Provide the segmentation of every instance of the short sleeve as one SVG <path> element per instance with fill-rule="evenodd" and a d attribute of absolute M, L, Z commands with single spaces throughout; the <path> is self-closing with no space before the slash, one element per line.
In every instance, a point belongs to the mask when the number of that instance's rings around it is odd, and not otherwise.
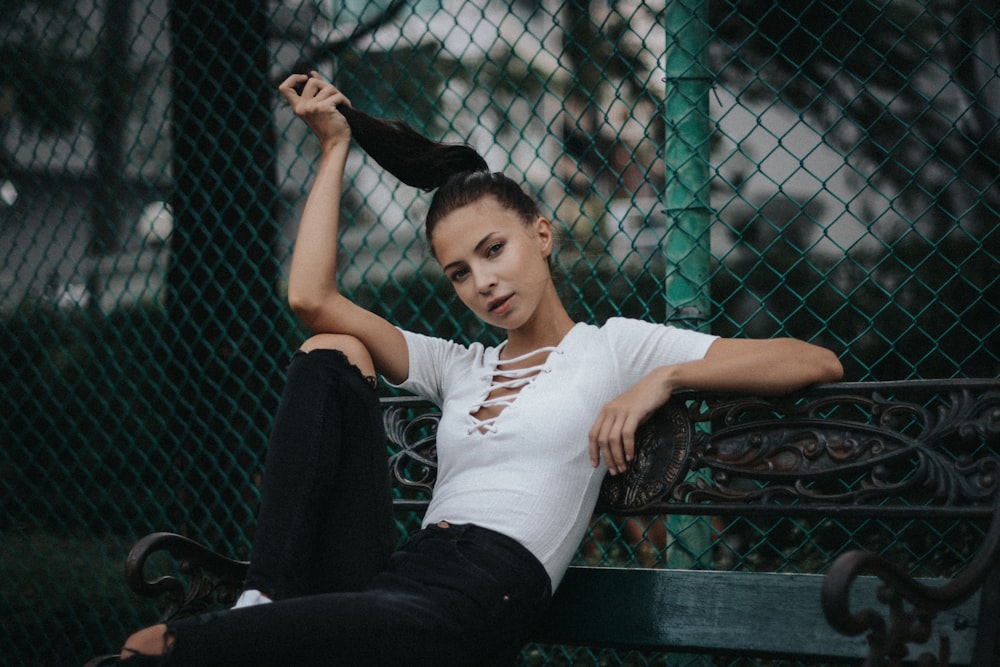
<path fill-rule="evenodd" d="M 639 320 L 623 318 L 612 318 L 607 321 L 603 329 L 609 339 L 610 347 L 618 359 L 621 368 L 633 373 L 634 382 L 652 370 L 658 367 L 702 359 L 718 336 L 662 324 L 656 324 Z"/>
<path fill-rule="evenodd" d="M 404 336 L 408 347 L 409 371 L 407 379 L 398 384 L 386 383 L 391 386 L 427 399 L 438 405 L 442 404 L 449 377 L 460 361 L 467 353 L 467 348 L 452 341 L 428 336 L 400 329 Z"/>

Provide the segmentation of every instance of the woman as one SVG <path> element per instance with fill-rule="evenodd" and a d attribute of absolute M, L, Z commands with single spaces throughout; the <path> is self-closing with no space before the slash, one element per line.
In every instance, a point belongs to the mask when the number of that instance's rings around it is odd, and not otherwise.
<path fill-rule="evenodd" d="M 180 664 L 321 664 L 450 665 L 509 664 L 559 583 L 587 527 L 604 473 L 622 473 L 633 456 L 636 427 L 679 388 L 775 393 L 841 378 L 841 364 L 830 351 L 796 340 L 734 340 L 616 317 L 601 327 L 573 322 L 557 295 L 548 264 L 553 246 L 553 227 L 520 188 L 505 176 L 489 173 L 482 159 L 468 148 L 433 144 L 402 127 L 360 115 L 338 89 L 314 73 L 290 76 L 278 89 L 320 141 L 322 158 L 300 222 L 289 280 L 289 301 L 296 315 L 316 332 L 293 357 L 268 451 L 261 509 L 246 590 L 235 609 L 148 628 L 128 638 L 121 654 L 124 664 Z M 431 250 L 462 302 L 480 319 L 507 332 L 507 340 L 497 347 L 467 346 L 402 330 L 341 296 L 336 281 L 339 209 L 351 131 L 359 144 L 388 169 L 413 186 L 437 189 L 428 213 L 426 232 Z M 372 384 L 376 375 L 442 406 L 438 435 L 439 479 L 422 528 L 395 553 L 378 401 Z"/>

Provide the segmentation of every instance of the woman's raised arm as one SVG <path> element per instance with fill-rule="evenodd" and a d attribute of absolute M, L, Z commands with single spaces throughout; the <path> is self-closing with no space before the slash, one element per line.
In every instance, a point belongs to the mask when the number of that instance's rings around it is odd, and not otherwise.
<path fill-rule="evenodd" d="M 352 133 L 338 107 L 351 105 L 342 92 L 314 72 L 310 75 L 292 74 L 279 87 L 279 91 L 295 112 L 309 127 L 320 142 L 321 156 L 318 170 L 299 223 L 289 276 L 288 301 L 295 315 L 315 332 L 349 334 L 362 341 L 371 355 L 378 371 L 393 382 L 403 381 L 408 375 L 408 358 L 407 347 L 400 331 L 386 320 L 356 305 L 340 293 L 337 280 L 337 255 L 339 239 L 339 223 L 345 167 Z"/>

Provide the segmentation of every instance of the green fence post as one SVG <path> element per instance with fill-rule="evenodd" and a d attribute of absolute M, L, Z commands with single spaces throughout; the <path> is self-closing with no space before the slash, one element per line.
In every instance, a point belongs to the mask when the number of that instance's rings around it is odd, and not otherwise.
<path fill-rule="evenodd" d="M 709 238 L 710 211 L 709 206 L 709 141 L 711 131 L 708 100 L 711 78 L 704 55 L 709 38 L 705 0 L 673 0 L 667 3 L 664 15 L 667 45 L 664 56 L 666 83 L 665 116 L 666 128 L 664 155 L 666 170 L 666 184 L 663 201 L 667 220 L 667 231 L 664 248 L 667 262 L 666 293 L 669 320 L 692 328 L 702 328 L 707 321 L 710 309 L 709 280 L 711 261 Z"/>
<path fill-rule="evenodd" d="M 711 131 L 708 100 L 711 78 L 704 57 L 710 35 L 707 22 L 707 3 L 703 0 L 670 0 L 664 14 L 667 50 L 664 55 L 666 88 L 664 157 L 666 178 L 663 203 L 667 227 L 665 239 L 667 321 L 678 326 L 706 330 L 710 307 L 709 280 L 711 264 L 709 228 L 710 221 L 709 196 L 709 140 Z M 711 551 L 711 526 L 705 519 L 670 515 L 661 518 L 671 538 L 666 545 L 666 562 L 669 567 L 713 567 Z"/>

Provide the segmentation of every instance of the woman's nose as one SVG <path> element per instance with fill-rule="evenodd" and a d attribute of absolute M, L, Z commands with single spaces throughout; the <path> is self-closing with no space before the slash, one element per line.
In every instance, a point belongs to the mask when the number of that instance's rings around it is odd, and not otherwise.
<path fill-rule="evenodd" d="M 477 290 L 482 294 L 488 293 L 495 287 L 496 283 L 495 276 L 491 273 L 481 273 L 477 275 L 476 282 Z"/>

